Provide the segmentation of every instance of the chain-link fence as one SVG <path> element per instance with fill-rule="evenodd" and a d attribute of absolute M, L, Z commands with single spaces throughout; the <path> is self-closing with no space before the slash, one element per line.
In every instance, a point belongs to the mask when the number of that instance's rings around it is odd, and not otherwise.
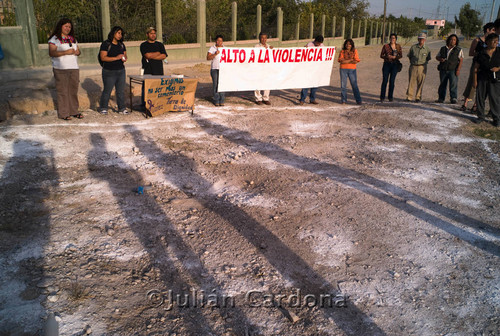
<path fill-rule="evenodd" d="M 33 0 L 37 25 L 37 33 L 39 43 L 47 43 L 57 23 L 60 19 L 65 17 L 72 20 L 76 39 L 81 43 L 90 42 L 98 42 L 102 41 L 101 12 L 100 0 L 82 0 L 69 2 L 65 2 L 40 0 Z"/>
<path fill-rule="evenodd" d="M 0 26 L 16 26 L 15 9 L 11 0 L 0 0 Z"/>
<path fill-rule="evenodd" d="M 155 27 L 155 0 L 144 0 L 140 1 L 134 0 L 109 0 L 110 20 L 110 27 L 117 26 L 122 27 L 125 33 L 124 38 L 127 41 L 146 40 L 146 31 L 148 27 Z M 157 36 L 157 40 L 161 40 L 161 36 Z"/>

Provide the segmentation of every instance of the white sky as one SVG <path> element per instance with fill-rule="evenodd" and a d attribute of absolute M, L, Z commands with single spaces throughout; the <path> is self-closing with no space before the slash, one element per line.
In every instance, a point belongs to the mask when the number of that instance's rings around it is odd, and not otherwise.
<path fill-rule="evenodd" d="M 481 18 L 484 16 L 484 22 L 489 22 L 493 2 L 495 2 L 495 7 L 493 15 L 493 22 L 496 18 L 500 2 L 500 0 L 417 0 L 387 0 L 387 15 L 392 14 L 397 17 L 401 15 L 411 18 L 416 16 L 428 19 L 445 19 L 453 21 L 455 15 L 458 16 L 460 9 L 465 3 L 469 2 L 472 8 L 478 10 L 482 13 Z M 384 0 L 369 0 L 370 5 L 368 10 L 370 14 L 377 15 L 383 14 Z M 438 5 L 440 8 L 440 17 L 437 17 Z"/>

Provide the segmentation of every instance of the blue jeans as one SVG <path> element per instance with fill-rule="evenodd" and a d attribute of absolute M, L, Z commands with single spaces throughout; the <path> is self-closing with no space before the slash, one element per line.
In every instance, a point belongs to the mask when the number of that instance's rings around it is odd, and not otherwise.
<path fill-rule="evenodd" d="M 125 69 L 117 70 L 109 70 L 102 68 L 103 91 L 100 100 L 100 109 L 107 109 L 112 90 L 115 88 L 116 98 L 119 111 L 125 108 L 125 91 L 126 73 Z"/>
<path fill-rule="evenodd" d="M 446 93 L 447 83 L 449 80 L 450 84 L 449 90 L 450 92 L 450 99 L 457 99 L 457 86 L 458 78 L 455 73 L 455 70 L 448 71 L 442 70 L 440 70 L 440 84 L 438 90 L 439 100 L 445 101 Z"/>
<path fill-rule="evenodd" d="M 347 79 L 348 77 L 352 88 L 355 99 L 357 103 L 362 103 L 361 98 L 359 90 L 357 83 L 357 78 L 356 69 L 340 69 L 341 89 L 341 99 L 342 103 L 346 103 L 347 101 Z"/>
<path fill-rule="evenodd" d="M 224 104 L 225 97 L 225 93 L 223 92 L 218 92 L 219 73 L 219 69 L 211 69 L 210 73 L 212 78 L 213 86 L 213 96 L 214 104 Z"/>
<path fill-rule="evenodd" d="M 383 79 L 381 87 L 380 100 L 384 100 L 386 92 L 387 86 L 388 81 L 389 83 L 388 99 L 392 101 L 393 99 L 393 94 L 395 86 L 395 79 L 398 72 L 397 71 L 397 63 L 395 62 L 385 62 L 384 61 L 382 70 L 383 74 Z"/>
<path fill-rule="evenodd" d="M 310 91 L 310 102 L 312 102 L 316 100 L 316 93 L 318 89 L 318 88 L 305 88 L 301 90 L 301 94 L 300 99 L 301 102 L 305 102 L 307 95 L 309 89 Z"/>

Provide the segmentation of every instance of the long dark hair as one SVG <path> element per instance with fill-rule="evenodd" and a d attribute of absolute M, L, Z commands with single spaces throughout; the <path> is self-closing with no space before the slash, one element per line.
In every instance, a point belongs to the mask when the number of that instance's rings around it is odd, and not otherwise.
<path fill-rule="evenodd" d="M 116 42 L 121 43 L 123 43 L 123 41 L 125 33 L 123 29 L 119 26 L 114 26 L 111 30 L 108 35 L 107 41 L 112 42 L 115 34 L 119 31 L 122 31 L 122 39 Z"/>
<path fill-rule="evenodd" d="M 451 36 L 450 34 L 446 40 L 446 45 L 449 46 L 450 42 L 452 37 L 455 37 L 456 39 L 456 46 L 460 45 L 459 44 L 459 40 L 457 35 L 455 34 L 451 34 Z"/>
<path fill-rule="evenodd" d="M 346 39 L 343 45 L 343 49 L 342 47 L 343 50 L 347 50 L 346 46 L 349 41 L 350 43 L 352 47 L 351 46 L 351 51 L 354 51 L 355 49 L 354 41 L 353 40 L 349 38 L 350 39 Z"/>
<path fill-rule="evenodd" d="M 69 18 L 61 18 L 56 25 L 50 37 L 55 36 L 60 40 L 62 39 L 62 26 L 68 23 L 72 24 L 71 25 L 71 30 L 69 34 L 71 37 L 75 38 L 74 33 L 74 26 L 72 22 Z"/>

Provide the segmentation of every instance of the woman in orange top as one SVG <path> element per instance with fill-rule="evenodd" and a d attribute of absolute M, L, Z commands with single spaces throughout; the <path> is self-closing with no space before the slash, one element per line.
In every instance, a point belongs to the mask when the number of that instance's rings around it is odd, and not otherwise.
<path fill-rule="evenodd" d="M 354 43 L 352 39 L 347 39 L 344 43 L 343 47 L 339 55 L 338 61 L 340 64 L 341 93 L 341 100 L 342 104 L 347 104 L 347 78 L 349 78 L 355 99 L 357 104 L 359 105 L 362 103 L 357 81 L 356 64 L 360 61 L 358 53 L 355 48 Z"/>

